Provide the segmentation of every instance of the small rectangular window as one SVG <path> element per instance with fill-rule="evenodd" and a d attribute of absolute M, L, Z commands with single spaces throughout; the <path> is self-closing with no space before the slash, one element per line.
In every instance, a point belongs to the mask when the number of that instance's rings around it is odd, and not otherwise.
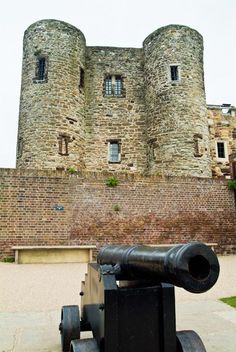
<path fill-rule="evenodd" d="M 23 140 L 21 136 L 18 141 L 18 156 L 16 157 L 21 158 L 22 157 L 23 149 Z"/>
<path fill-rule="evenodd" d="M 179 79 L 179 69 L 177 65 L 171 65 L 170 68 L 170 73 L 171 81 L 178 81 Z"/>
<path fill-rule="evenodd" d="M 203 136 L 200 134 L 195 134 L 193 139 L 194 141 L 194 156 L 197 157 L 202 157 L 203 155 L 204 150 L 203 141 Z"/>
<path fill-rule="evenodd" d="M 58 140 L 59 151 L 58 151 L 60 155 L 67 156 L 69 155 L 68 146 L 68 145 L 71 141 L 70 137 L 67 135 L 59 135 Z"/>
<path fill-rule="evenodd" d="M 44 80 L 45 78 L 45 62 L 46 62 L 45 58 L 40 58 L 38 61 L 38 79 L 40 80 Z"/>
<path fill-rule="evenodd" d="M 107 96 L 114 96 L 119 97 L 117 96 L 124 97 L 123 80 L 121 75 L 108 75 L 110 76 L 106 76 L 104 82 L 104 95 Z"/>
<path fill-rule="evenodd" d="M 81 67 L 80 70 L 80 81 L 79 86 L 80 88 L 84 88 L 84 71 Z"/>
<path fill-rule="evenodd" d="M 233 129 L 232 134 L 232 138 L 235 139 L 236 139 L 236 129 Z"/>
<path fill-rule="evenodd" d="M 105 95 L 112 95 L 112 78 L 111 76 L 107 76 L 105 79 Z"/>
<path fill-rule="evenodd" d="M 224 142 L 217 142 L 217 154 L 218 158 L 225 158 L 225 146 Z"/>
<path fill-rule="evenodd" d="M 37 56 L 36 63 L 36 67 L 35 74 L 34 83 L 43 83 L 47 82 L 47 73 L 48 65 L 47 58 L 45 57 L 40 57 L 42 56 L 38 57 Z"/>
<path fill-rule="evenodd" d="M 118 142 L 116 141 L 112 141 L 108 143 L 109 151 L 109 157 L 108 155 L 109 162 L 115 163 L 120 161 L 120 147 Z"/>

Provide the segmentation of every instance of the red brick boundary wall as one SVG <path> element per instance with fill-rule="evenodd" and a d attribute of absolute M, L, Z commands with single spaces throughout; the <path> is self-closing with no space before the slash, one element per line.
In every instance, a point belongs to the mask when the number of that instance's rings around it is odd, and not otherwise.
<path fill-rule="evenodd" d="M 182 243 L 192 240 L 218 243 L 217 252 L 223 254 L 236 253 L 236 211 L 233 191 L 228 190 L 225 180 L 193 178 L 177 178 L 145 177 L 118 175 L 119 185 L 112 189 L 105 184 L 109 175 L 95 173 L 71 175 L 57 171 L 49 171 L 5 169 L 0 169 L 0 258 L 13 255 L 12 246 L 21 245 L 80 245 L 94 244 L 98 246 L 108 243 L 140 243 L 151 244 Z"/>

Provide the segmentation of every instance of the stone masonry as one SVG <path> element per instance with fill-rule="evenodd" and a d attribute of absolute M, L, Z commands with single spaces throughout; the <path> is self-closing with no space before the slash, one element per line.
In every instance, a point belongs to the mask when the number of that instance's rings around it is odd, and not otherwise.
<path fill-rule="evenodd" d="M 230 104 L 225 104 L 221 105 L 208 105 L 208 121 L 210 136 L 210 147 L 212 164 L 213 176 L 220 177 L 224 177 L 228 178 L 231 177 L 236 178 L 236 108 Z M 224 155 L 219 155 L 217 144 L 221 144 L 223 148 Z"/>
<path fill-rule="evenodd" d="M 26 31 L 24 37 L 21 96 L 17 156 L 17 167 L 32 169 L 64 169 L 73 167 L 77 170 L 123 172 L 156 175 L 211 177 L 211 167 L 203 72 L 203 46 L 202 35 L 187 26 L 172 25 L 161 28 L 154 32 L 145 39 L 142 48 L 87 47 L 83 33 L 76 28 L 66 23 L 55 20 L 42 20 L 31 25 Z"/>

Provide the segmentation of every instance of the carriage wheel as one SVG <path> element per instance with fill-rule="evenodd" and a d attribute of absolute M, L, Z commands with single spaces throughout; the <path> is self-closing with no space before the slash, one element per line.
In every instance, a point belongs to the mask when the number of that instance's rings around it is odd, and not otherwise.
<path fill-rule="evenodd" d="M 197 333 L 193 331 L 189 330 L 183 330 L 185 331 L 181 331 L 177 332 L 177 352 L 206 352 L 206 350 L 204 346 L 202 341 Z"/>
<path fill-rule="evenodd" d="M 88 338 L 88 339 L 77 340 L 73 340 L 71 343 L 70 348 L 70 352 L 99 352 L 99 349 L 97 344 L 96 339 L 92 338 Z"/>
<path fill-rule="evenodd" d="M 70 344 L 72 340 L 81 338 L 80 337 L 80 318 L 79 307 L 75 305 L 70 305 L 72 306 L 63 306 L 61 310 L 61 322 L 59 326 L 59 328 L 61 336 L 61 341 L 62 351 L 65 352 L 69 352 L 70 348 Z"/>

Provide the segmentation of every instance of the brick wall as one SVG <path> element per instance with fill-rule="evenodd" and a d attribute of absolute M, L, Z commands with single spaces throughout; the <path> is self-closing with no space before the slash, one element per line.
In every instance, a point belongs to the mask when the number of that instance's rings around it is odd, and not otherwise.
<path fill-rule="evenodd" d="M 149 244 L 172 243 L 180 243 L 192 240 L 218 243 L 218 253 L 236 253 L 236 218 L 234 196 L 233 192 L 228 190 L 224 180 L 188 178 L 171 178 L 131 176 L 119 175 L 119 185 L 115 188 L 109 188 L 106 184 L 107 174 L 87 174 L 71 175 L 49 170 L 39 171 L 4 169 L 0 169 L 0 244 L 1 258 L 13 254 L 11 247 L 15 245 L 52 245 L 95 244 L 99 246 L 105 243 L 142 243 Z"/>

